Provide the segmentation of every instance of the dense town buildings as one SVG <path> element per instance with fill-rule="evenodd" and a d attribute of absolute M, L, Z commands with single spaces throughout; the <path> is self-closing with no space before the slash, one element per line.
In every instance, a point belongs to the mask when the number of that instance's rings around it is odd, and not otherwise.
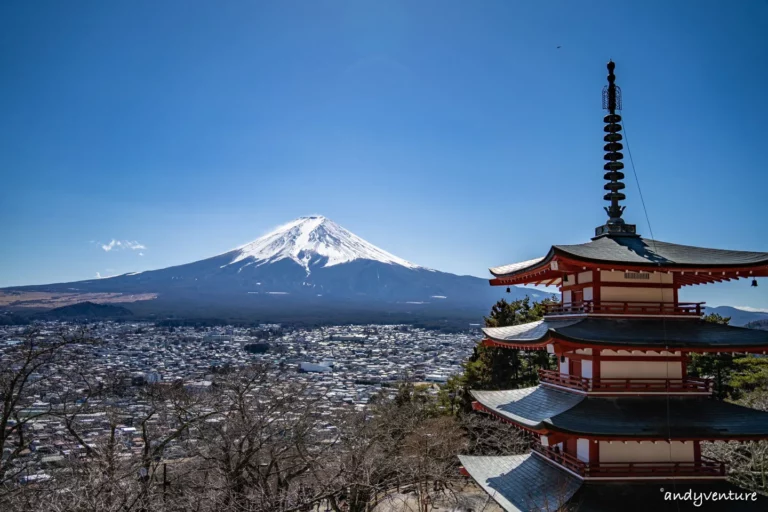
<path fill-rule="evenodd" d="M 85 456 L 85 449 L 68 434 L 63 408 L 65 403 L 81 403 L 86 395 L 72 380 L 81 375 L 97 385 L 120 384 L 123 398 L 103 401 L 89 397 L 88 410 L 77 414 L 76 423 L 86 442 L 97 446 L 109 433 L 107 415 L 119 411 L 117 434 L 122 447 L 137 454 L 145 447 L 136 423 L 149 406 L 139 392 L 149 384 L 182 385 L 189 392 L 204 393 L 214 386 L 218 376 L 230 368 L 267 363 L 271 371 L 284 376 L 290 382 L 306 386 L 309 400 L 316 400 L 318 415 L 333 415 L 335 411 L 363 408 L 375 394 L 394 395 L 397 383 L 407 379 L 413 382 L 443 382 L 461 369 L 461 364 L 471 352 L 477 341 L 476 333 L 447 334 L 401 325 L 341 326 L 312 329 L 283 330 L 279 325 L 263 325 L 254 329 L 229 326 L 203 328 L 158 326 L 150 323 L 102 322 L 86 325 L 84 332 L 93 343 L 75 343 L 62 348 L 63 353 L 49 372 L 55 381 L 46 386 L 44 392 L 33 392 L 23 404 L 22 417 L 41 416 L 27 423 L 24 430 L 33 440 L 30 448 L 23 451 L 17 461 L 24 469 L 18 476 L 19 483 L 47 480 L 69 457 Z M 33 332 L 35 342 L 40 346 L 80 332 L 83 326 L 44 321 L 33 326 L 0 326 L 0 360 L 11 349 L 29 341 L 29 332 Z M 188 455 L 180 444 L 172 443 L 164 453 L 164 458 L 173 459 Z M 32 374 L 31 382 L 47 379 L 50 375 Z M 17 445 L 11 441 L 3 455 L 7 458 Z M 155 427 L 162 428 L 162 421 L 152 419 Z"/>

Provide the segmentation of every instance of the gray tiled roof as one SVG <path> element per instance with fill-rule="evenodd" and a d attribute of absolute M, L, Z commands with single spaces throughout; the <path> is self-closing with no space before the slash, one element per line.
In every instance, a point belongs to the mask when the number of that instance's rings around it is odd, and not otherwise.
<path fill-rule="evenodd" d="M 572 408 L 585 398 L 585 395 L 577 394 L 542 386 L 536 386 L 522 389 L 498 391 L 488 391 L 472 390 L 471 394 L 479 402 L 499 415 L 531 428 L 537 429 L 541 427 L 543 422 Z"/>
<path fill-rule="evenodd" d="M 509 512 L 554 511 L 566 504 L 582 485 L 582 481 L 574 476 L 533 454 L 496 457 L 459 455 L 461 463 L 474 480 L 505 510 Z"/>
<path fill-rule="evenodd" d="M 686 267 L 723 267 L 768 265 L 768 253 L 705 248 L 682 245 L 638 237 L 602 237 L 584 244 L 568 245 L 554 245 L 544 257 L 513 264 L 491 268 L 489 272 L 498 277 L 508 276 L 535 268 L 550 261 L 555 254 L 560 254 L 590 261 L 620 264 Z"/>
<path fill-rule="evenodd" d="M 544 341 L 549 335 L 556 334 L 564 338 L 577 342 L 609 345 L 674 347 L 685 348 L 703 347 L 728 349 L 733 348 L 751 348 L 768 347 L 768 331 L 757 330 L 712 323 L 697 319 L 678 319 L 648 318 L 636 319 L 583 317 L 569 320 L 542 320 L 514 326 L 483 329 L 484 334 L 491 340 L 514 343 L 534 343 Z"/>
<path fill-rule="evenodd" d="M 618 397 L 593 397 L 589 396 L 574 407 L 547 421 L 558 430 L 576 433 L 623 437 L 696 438 L 725 439 L 744 436 L 768 436 L 768 412 L 753 409 L 706 397 L 654 396 Z"/>
<path fill-rule="evenodd" d="M 768 253 L 714 249 L 682 245 L 638 237 L 604 237 L 584 244 L 570 245 L 554 245 L 555 250 L 581 258 L 600 261 L 635 264 L 641 264 L 695 266 L 749 266 L 763 263 L 768 265 Z"/>
<path fill-rule="evenodd" d="M 582 320 L 581 318 L 556 321 L 550 320 L 541 320 L 512 326 L 498 327 L 487 327 L 482 329 L 483 333 L 489 338 L 498 341 L 540 341 L 548 334 L 549 330 L 574 324 Z"/>
<path fill-rule="evenodd" d="M 560 431 L 578 434 L 613 437 L 662 438 L 694 438 L 717 439 L 768 435 L 768 412 L 761 411 L 700 396 L 685 397 L 675 396 L 670 397 L 658 396 L 610 397 L 587 396 L 541 386 L 522 389 L 501 391 L 472 391 L 473 397 L 496 414 L 514 422 L 533 429 L 550 428 Z"/>
<path fill-rule="evenodd" d="M 650 510 L 657 512 L 727 512 L 734 511 L 755 512 L 768 510 L 768 497 L 757 495 L 757 500 L 753 501 L 749 498 L 738 501 L 703 499 L 696 506 L 693 500 L 665 499 L 666 492 L 678 493 L 682 497 L 690 490 L 692 495 L 712 492 L 725 495 L 731 493 L 743 495 L 749 491 L 722 480 L 695 481 L 691 480 L 640 482 L 585 482 L 545 461 L 535 454 L 498 457 L 474 456 L 459 455 L 461 463 L 473 479 L 507 512 L 538 512 L 562 510 L 585 512 L 646 512 Z"/>
<path fill-rule="evenodd" d="M 546 257 L 541 257 L 533 259 L 511 264 L 492 268 L 489 269 L 492 274 L 497 275 L 502 275 L 509 274 L 535 266 L 542 262 Z"/>

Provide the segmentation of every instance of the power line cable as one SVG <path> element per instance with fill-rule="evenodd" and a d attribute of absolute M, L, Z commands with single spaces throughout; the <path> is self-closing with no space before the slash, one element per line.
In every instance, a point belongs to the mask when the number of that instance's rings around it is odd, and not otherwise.
<path fill-rule="evenodd" d="M 628 139 L 628 133 L 626 127 L 626 118 L 624 118 L 623 126 L 625 143 L 631 166 L 638 190 L 647 225 L 651 236 L 651 241 L 654 253 L 657 253 L 656 242 L 640 183 L 632 155 Z M 669 361 L 665 363 L 667 392 L 665 395 L 666 407 L 667 438 L 669 445 L 669 463 L 673 462 L 671 431 L 671 411 L 669 377 Z M 667 332 L 666 319 L 663 314 L 661 317 L 662 321 L 663 340 L 665 343 L 665 349 L 668 355 L 670 354 L 669 347 L 667 343 Z M 661 274 L 660 273 L 659 284 L 659 291 L 663 310 L 664 296 L 664 291 Z M 676 482 L 673 476 L 670 480 L 673 487 L 673 492 L 677 494 Z M 680 511 L 680 506 L 679 501 L 675 500 L 677 510 Z M 684 358 L 680 364 L 686 364 Z M 657 262 L 657 266 L 661 266 L 661 262 Z"/>

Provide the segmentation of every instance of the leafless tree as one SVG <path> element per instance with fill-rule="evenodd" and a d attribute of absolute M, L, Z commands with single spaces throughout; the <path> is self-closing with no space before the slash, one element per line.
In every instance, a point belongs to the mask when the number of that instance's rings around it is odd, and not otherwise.
<path fill-rule="evenodd" d="M 8 510 L 140 512 L 192 511 L 207 512 L 295 512 L 330 509 L 336 512 L 369 512 L 393 505 L 398 497 L 424 511 L 433 503 L 458 504 L 465 481 L 459 477 L 457 454 L 516 450 L 524 440 L 508 426 L 475 416 L 460 418 L 443 414 L 436 402 L 407 389 L 394 400 L 381 399 L 365 408 L 329 406 L 327 398 L 274 367 L 258 366 L 237 369 L 218 375 L 208 391 L 194 391 L 179 383 L 131 386 L 129 375 L 92 376 L 86 362 L 54 365 L 49 353 L 53 345 L 47 343 L 31 353 L 18 347 L 14 364 L 4 356 L 9 374 L 21 372 L 22 387 L 8 376 L 9 406 L 3 438 L 13 456 L 2 461 L 18 473 L 29 441 L 23 425 L 30 421 L 22 412 L 41 397 L 41 383 L 55 380 L 57 401 L 30 416 L 52 418 L 71 449 L 63 467 L 50 471 L 50 481 L 19 487 L 10 475 L 5 503 Z M 33 361 L 46 361 L 51 372 Z"/>
<path fill-rule="evenodd" d="M 706 456 L 726 463 L 728 470 L 728 478 L 734 483 L 742 487 L 768 495 L 768 441 L 751 441 L 749 442 L 728 442 L 702 443 L 702 453 Z M 768 390 L 758 390 L 748 394 L 738 402 L 739 404 L 768 412 Z"/>
<path fill-rule="evenodd" d="M 43 401 L 47 392 L 56 389 L 58 376 L 57 365 L 68 348 L 93 342 L 85 329 L 69 329 L 46 334 L 34 327 L 21 332 L 16 339 L 5 340 L 0 356 L 0 395 L 2 399 L 2 410 L 0 414 L 0 495 L 0 505 L 19 489 L 17 482 L 29 472 L 31 459 L 28 455 L 33 440 L 29 432 L 29 426 L 53 413 L 53 404 Z"/>

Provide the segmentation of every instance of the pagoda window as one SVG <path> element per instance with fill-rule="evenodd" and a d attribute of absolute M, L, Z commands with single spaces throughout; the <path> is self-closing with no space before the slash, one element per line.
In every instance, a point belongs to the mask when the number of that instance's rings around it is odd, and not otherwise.
<path fill-rule="evenodd" d="M 571 290 L 564 290 L 562 296 L 563 294 L 563 299 L 562 299 L 564 304 L 571 304 L 572 300 L 572 294 Z"/>

